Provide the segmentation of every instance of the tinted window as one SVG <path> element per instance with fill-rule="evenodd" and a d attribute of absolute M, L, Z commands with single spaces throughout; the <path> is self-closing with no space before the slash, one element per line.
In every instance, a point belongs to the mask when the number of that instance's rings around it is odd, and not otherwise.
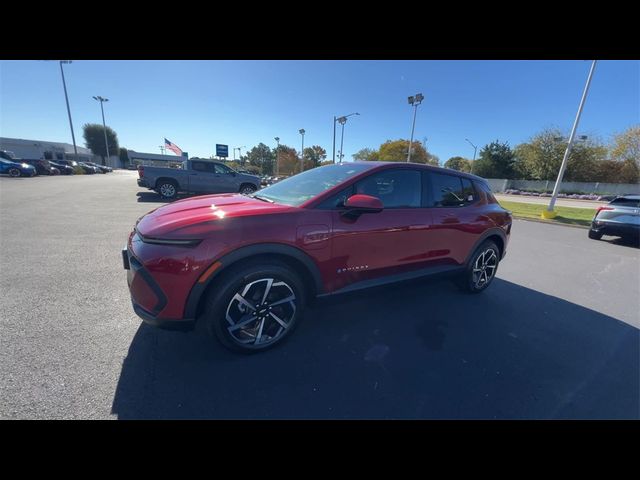
<path fill-rule="evenodd" d="M 432 172 L 430 174 L 432 190 L 433 205 L 436 207 L 449 207 L 460 206 L 465 203 L 465 197 L 462 184 L 460 177 L 450 175 L 446 175 Z"/>
<path fill-rule="evenodd" d="M 44 154 L 44 158 L 47 160 L 52 160 L 53 158 L 52 152 L 48 151 L 45 151 Z"/>
<path fill-rule="evenodd" d="M 215 164 L 214 163 L 215 173 L 220 174 L 227 174 L 231 173 L 231 169 L 223 165 L 219 164 Z"/>
<path fill-rule="evenodd" d="M 471 204 L 475 202 L 478 198 L 472 183 L 469 179 L 465 178 L 461 178 L 462 183 L 463 193 L 464 200 L 466 204 Z"/>
<path fill-rule="evenodd" d="M 611 205 L 615 205 L 636 208 L 640 206 L 640 200 L 637 200 L 625 198 L 617 198 L 610 202 Z"/>
<path fill-rule="evenodd" d="M 347 198 L 353 194 L 353 186 L 350 186 L 338 193 L 330 197 L 319 204 L 316 208 L 323 209 L 328 209 L 330 210 L 339 208 L 343 206 Z"/>
<path fill-rule="evenodd" d="M 206 172 L 212 172 L 213 170 L 212 164 L 209 164 L 205 162 L 192 162 L 192 169 L 197 171 Z"/>
<path fill-rule="evenodd" d="M 371 175 L 356 184 L 355 193 L 370 195 L 378 198 L 382 201 L 384 208 L 417 208 L 421 206 L 421 175 L 418 170 L 388 170 Z"/>

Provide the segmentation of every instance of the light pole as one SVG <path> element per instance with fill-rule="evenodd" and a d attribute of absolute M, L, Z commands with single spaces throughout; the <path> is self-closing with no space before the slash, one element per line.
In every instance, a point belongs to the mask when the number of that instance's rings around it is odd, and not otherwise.
<path fill-rule="evenodd" d="M 247 147 L 245 146 L 241 146 L 239 147 L 234 147 L 234 162 L 235 160 L 235 151 L 238 150 L 239 156 L 239 160 L 244 166 L 244 162 L 243 164 L 242 161 L 241 149 Z"/>
<path fill-rule="evenodd" d="M 92 96 L 95 100 L 100 102 L 101 109 L 103 122 L 103 127 L 105 143 L 107 156 L 107 160 L 108 160 L 110 156 L 108 143 L 107 141 L 106 126 L 103 106 L 104 102 L 108 102 L 110 100 L 101 96 Z"/>
<path fill-rule="evenodd" d="M 472 143 L 468 138 L 464 139 L 474 148 L 474 153 L 473 160 L 471 166 L 471 173 L 473 173 L 473 169 L 475 161 L 477 149 L 477 146 Z"/>
<path fill-rule="evenodd" d="M 568 143 L 562 162 L 550 202 L 548 208 L 542 212 L 542 218 L 554 218 L 556 215 L 554 208 L 560 186 L 566 167 L 573 143 L 576 131 L 588 92 L 597 61 L 598 60 L 593 60 L 588 76 L 587 80 L 579 106 L 577 114 L 572 128 Z"/>
<path fill-rule="evenodd" d="M 75 159 L 76 163 L 78 160 L 78 156 L 77 149 L 71 115 L 68 96 L 66 87 L 66 83 L 64 75 L 62 64 L 69 64 L 73 62 L 70 60 L 60 60 L 60 66 L 66 103 L 71 132 L 74 149 Z"/>
<path fill-rule="evenodd" d="M 274 138 L 277 143 L 276 156 L 276 161 L 275 176 L 277 177 L 279 174 L 279 144 L 280 138 L 278 137 L 274 137 Z"/>
<path fill-rule="evenodd" d="M 336 129 L 336 122 L 340 122 L 342 126 L 342 139 L 344 134 L 344 124 L 346 123 L 346 119 L 351 116 L 356 115 L 360 115 L 357 111 L 348 115 L 339 117 L 334 116 L 333 129 L 333 162 L 335 165 L 335 151 Z M 342 140 L 341 141 L 341 146 L 340 153 L 342 156 Z"/>
<path fill-rule="evenodd" d="M 304 137 L 305 133 L 306 133 L 304 129 L 300 129 L 299 132 L 301 134 L 302 138 L 301 157 L 300 164 L 301 170 L 301 174 L 304 170 L 303 158 L 304 154 Z"/>
<path fill-rule="evenodd" d="M 162 155 L 166 154 L 165 153 L 165 147 L 163 146 L 159 146 L 159 148 L 161 152 Z"/>
<path fill-rule="evenodd" d="M 417 113 L 417 108 L 424 98 L 424 97 L 420 92 L 414 96 L 408 97 L 408 103 L 414 107 L 414 114 L 412 127 L 410 143 L 408 151 L 407 162 L 410 162 L 412 150 L 412 146 L 415 126 L 416 117 Z"/>

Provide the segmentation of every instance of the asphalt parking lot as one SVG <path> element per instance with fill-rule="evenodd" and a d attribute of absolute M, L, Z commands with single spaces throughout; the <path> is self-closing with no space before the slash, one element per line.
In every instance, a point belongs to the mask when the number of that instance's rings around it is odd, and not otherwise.
<path fill-rule="evenodd" d="M 200 331 L 186 333 L 163 331 L 142 324 L 131 308 L 120 252 L 137 217 L 163 204 L 154 193 L 136 187 L 136 172 L 120 171 L 105 175 L 20 179 L 0 178 L 0 419 L 258 418 L 426 418 L 483 419 L 640 418 L 640 249 L 617 240 L 590 241 L 584 229 L 515 220 L 509 250 L 492 287 L 479 296 L 464 295 L 447 281 L 419 281 L 321 301 L 313 305 L 295 334 L 281 347 L 253 356 L 232 355 Z"/>

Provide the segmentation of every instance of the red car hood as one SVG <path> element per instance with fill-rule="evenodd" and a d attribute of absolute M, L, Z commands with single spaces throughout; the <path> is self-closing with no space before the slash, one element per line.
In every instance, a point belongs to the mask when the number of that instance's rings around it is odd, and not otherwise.
<path fill-rule="evenodd" d="M 289 211 L 295 208 L 285 205 L 270 203 L 238 194 L 217 194 L 191 198 L 177 201 L 159 208 L 141 217 L 136 226 L 137 231 L 144 236 L 160 238 L 197 238 L 199 233 L 223 227 L 226 219 L 243 216 L 251 216 L 278 213 Z"/>

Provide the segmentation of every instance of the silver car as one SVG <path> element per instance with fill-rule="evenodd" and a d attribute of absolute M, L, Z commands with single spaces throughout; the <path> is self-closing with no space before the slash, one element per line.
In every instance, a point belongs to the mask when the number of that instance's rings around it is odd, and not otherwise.
<path fill-rule="evenodd" d="M 598 208 L 592 222 L 591 227 L 588 233 L 589 238 L 599 240 L 604 235 L 609 235 L 630 238 L 636 240 L 640 239 L 640 195 L 627 195 L 618 197 L 613 200 L 608 204 Z"/>

